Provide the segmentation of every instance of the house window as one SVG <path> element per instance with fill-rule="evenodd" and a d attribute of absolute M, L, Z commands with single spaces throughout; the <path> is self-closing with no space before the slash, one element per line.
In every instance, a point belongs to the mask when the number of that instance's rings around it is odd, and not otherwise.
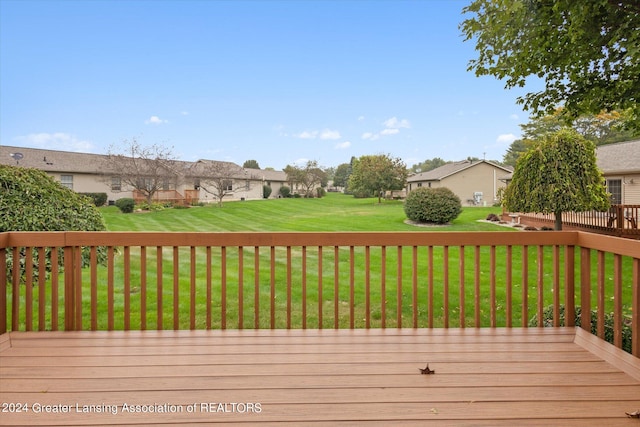
<path fill-rule="evenodd" d="M 121 178 L 119 177 L 112 177 L 111 180 L 111 190 L 114 191 L 121 191 Z"/>
<path fill-rule="evenodd" d="M 422 187 L 422 183 L 420 181 L 417 185 L 418 187 Z"/>
<path fill-rule="evenodd" d="M 223 184 L 224 186 L 225 191 L 233 191 L 233 181 L 229 180 L 225 180 Z"/>
<path fill-rule="evenodd" d="M 611 179 L 606 181 L 606 187 L 607 191 L 611 194 L 611 204 L 622 204 L 622 179 Z"/>
<path fill-rule="evenodd" d="M 162 181 L 162 190 L 168 191 L 174 189 L 173 183 L 170 179 L 166 178 L 165 177 Z"/>
<path fill-rule="evenodd" d="M 60 180 L 61 184 L 66 187 L 72 190 L 73 190 L 73 175 L 61 175 Z"/>

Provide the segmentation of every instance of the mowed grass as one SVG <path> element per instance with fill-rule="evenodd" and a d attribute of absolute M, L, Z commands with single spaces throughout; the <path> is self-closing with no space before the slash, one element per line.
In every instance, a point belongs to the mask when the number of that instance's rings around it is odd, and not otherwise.
<path fill-rule="evenodd" d="M 91 304 L 97 305 L 97 329 L 142 328 L 153 329 L 190 328 L 190 313 L 195 312 L 195 328 L 271 327 L 271 305 L 275 314 L 275 328 L 302 327 L 304 320 L 309 328 L 349 327 L 352 320 L 355 327 L 364 327 L 368 317 L 371 327 L 396 327 L 399 311 L 403 326 L 411 326 L 413 317 L 412 248 L 370 248 L 370 270 L 365 270 L 364 248 L 325 248 L 321 257 L 316 247 L 305 249 L 306 283 L 302 282 L 301 266 L 303 262 L 302 248 L 291 248 L 290 256 L 284 248 L 275 248 L 275 271 L 271 277 L 271 254 L 269 248 L 261 248 L 256 256 L 255 248 L 227 248 L 225 254 L 213 247 L 211 262 L 207 261 L 205 248 L 163 248 L 161 275 L 157 269 L 156 248 L 146 248 L 146 277 L 141 274 L 142 253 L 139 247 L 116 250 L 112 273 L 102 264 L 95 273 L 96 287 L 92 289 L 92 271 L 85 269 L 82 277 L 83 329 L 91 328 Z M 419 227 L 407 224 L 401 201 L 383 201 L 380 205 L 376 199 L 357 199 L 342 194 L 330 193 L 323 199 L 282 199 L 225 203 L 223 207 L 209 206 L 122 215 L 115 206 L 101 209 L 109 231 L 171 231 L 175 232 L 274 231 L 406 231 L 426 233 L 450 231 L 482 231 L 521 232 L 510 228 L 479 221 L 491 213 L 500 213 L 501 208 L 467 207 L 451 225 L 440 227 Z M 435 327 L 445 326 L 445 306 L 449 312 L 448 327 L 474 326 L 476 291 L 480 302 L 477 308 L 482 326 L 489 326 L 491 316 L 491 282 L 495 282 L 495 293 L 497 326 L 506 326 L 507 264 L 506 248 L 497 246 L 495 254 L 495 274 L 491 275 L 491 254 L 488 245 L 476 253 L 475 248 L 452 248 L 434 247 L 432 264 L 428 248 L 417 248 L 417 305 L 419 327 L 426 327 L 431 316 Z M 540 297 L 544 307 L 553 304 L 553 249 L 544 247 L 540 255 L 531 247 L 525 258 L 522 247 L 514 247 L 512 261 L 513 325 L 520 326 L 535 315 Z M 625 313 L 630 314 L 632 264 L 626 257 L 623 261 L 623 304 Z M 613 309 L 613 259 L 607 255 L 605 274 L 607 312 Z M 365 276 L 370 276 L 370 310 L 366 309 Z M 428 300 L 429 272 L 433 274 L 433 300 Z M 355 267 L 352 298 L 350 268 L 352 255 Z M 593 253 L 592 274 L 595 296 L 596 261 Z M 564 279 L 561 271 L 558 295 L 564 296 Z M 575 278 L 578 287 L 580 264 L 576 257 Z M 51 313 L 47 308 L 45 329 L 49 329 Z M 124 273 L 124 264 L 131 266 L 128 282 Z M 111 323 L 105 314 L 113 307 L 114 316 Z M 34 292 L 32 299 L 36 308 L 40 292 Z M 63 291 L 59 290 L 59 306 L 63 309 Z M 37 310 L 32 315 L 33 325 L 38 325 Z M 107 285 L 110 273 L 113 278 L 113 291 Z M 398 256 L 402 257 L 400 276 L 398 281 Z M 125 319 L 125 306 L 130 307 L 130 319 Z M 192 281 L 192 255 L 195 260 L 195 275 Z M 178 305 L 177 322 L 173 314 L 174 303 Z M 564 267 L 563 254 L 560 250 L 559 266 Z M 544 265 L 542 276 L 538 276 L 538 264 Z M 25 307 L 25 296 L 23 291 L 19 303 Z M 293 271 L 288 276 L 287 256 Z M 256 302 L 259 309 L 258 319 L 254 315 Z M 51 288 L 44 293 L 50 298 Z M 256 272 L 254 255 L 259 267 Z M 525 263 L 529 271 L 523 274 Z M 176 268 L 179 279 L 174 280 Z M 521 304 L 526 299 L 526 310 Z"/>
<path fill-rule="evenodd" d="M 319 199 L 298 199 L 294 198 L 227 202 L 221 208 L 214 205 L 184 209 L 168 209 L 152 212 L 122 214 L 115 206 L 101 209 L 108 231 L 193 231 L 212 232 L 235 231 L 418 231 L 504 231 L 505 227 L 476 221 L 486 218 L 489 213 L 500 213 L 502 208 L 490 207 L 474 207 L 464 208 L 462 214 L 448 226 L 423 228 L 407 224 L 402 201 L 392 200 L 384 200 L 379 204 L 377 198 L 365 199 L 358 199 L 339 193 L 328 193 L 326 197 Z"/>

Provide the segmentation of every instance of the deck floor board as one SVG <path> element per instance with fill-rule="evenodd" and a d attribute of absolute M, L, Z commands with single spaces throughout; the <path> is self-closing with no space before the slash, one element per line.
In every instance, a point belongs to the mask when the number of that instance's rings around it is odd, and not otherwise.
<path fill-rule="evenodd" d="M 640 360 L 621 355 L 617 364 L 619 350 L 579 335 L 576 328 L 483 329 L 274 330 L 82 332 L 19 332 L 4 334 L 0 351 L 0 402 L 27 405 L 29 412 L 10 410 L 0 413 L 0 425 L 190 425 L 224 423 L 275 425 L 282 422 L 310 425 L 358 425 L 365 422 L 375 425 L 638 425 L 638 421 L 627 417 L 625 413 L 640 410 Z M 419 369 L 427 364 L 437 372 L 433 375 L 421 375 Z M 606 352 L 606 361 L 597 355 Z"/>

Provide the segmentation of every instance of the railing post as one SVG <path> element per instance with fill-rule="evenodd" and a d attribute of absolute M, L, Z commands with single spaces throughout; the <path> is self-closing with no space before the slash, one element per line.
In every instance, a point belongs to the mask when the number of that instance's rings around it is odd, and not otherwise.
<path fill-rule="evenodd" d="M 75 301 L 75 277 L 76 279 L 75 266 L 74 247 L 70 246 L 64 246 L 64 274 L 65 288 L 64 295 L 65 319 L 64 317 L 65 330 L 70 331 L 75 330 L 75 310 L 76 306 Z"/>
<path fill-rule="evenodd" d="M 622 205 L 616 205 L 616 217 L 617 221 L 616 222 L 616 226 L 620 233 L 622 233 L 622 229 L 624 228 L 624 223 L 625 219 L 624 214 L 624 206 Z"/>

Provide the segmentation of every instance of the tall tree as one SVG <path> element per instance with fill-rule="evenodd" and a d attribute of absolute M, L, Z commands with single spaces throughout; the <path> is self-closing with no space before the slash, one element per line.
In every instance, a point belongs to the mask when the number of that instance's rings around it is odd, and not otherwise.
<path fill-rule="evenodd" d="M 415 173 L 426 172 L 435 169 L 444 165 L 448 163 L 448 162 L 439 157 L 435 157 L 432 159 L 428 159 L 420 163 L 415 164 L 411 167 L 411 171 Z"/>
<path fill-rule="evenodd" d="M 609 206 L 609 199 L 605 190 L 602 172 L 596 166 L 595 145 L 571 129 L 563 129 L 555 133 L 547 136 L 526 152 L 517 162 L 512 179 L 505 190 L 503 202 L 506 209 L 513 212 L 555 213 L 555 230 L 562 230 L 562 213 L 571 211 L 606 210 Z"/>
<path fill-rule="evenodd" d="M 640 0 L 592 0 L 586 1 L 564 0 L 475 0 L 462 10 L 467 17 L 460 26 L 466 40 L 473 40 L 479 57 L 470 61 L 467 68 L 478 76 L 491 75 L 499 79 L 506 79 L 506 88 L 523 87 L 529 77 L 544 78 L 545 90 L 538 92 L 531 92 L 517 99 L 526 109 L 540 114 L 552 112 L 559 104 L 564 105 L 563 115 L 572 120 L 586 113 L 597 114 L 603 111 L 630 109 L 633 116 L 632 125 L 640 128 L 640 104 L 638 100 L 640 87 Z"/>
<path fill-rule="evenodd" d="M 108 153 L 105 159 L 105 168 L 111 174 L 106 178 L 111 185 L 115 180 L 119 181 L 121 190 L 130 189 L 136 190 L 144 196 L 149 206 L 151 206 L 154 195 L 161 190 L 176 188 L 178 179 L 181 174 L 178 161 L 174 159 L 172 149 L 158 144 L 143 146 L 135 139 L 124 141 L 123 145 L 119 147 L 113 145 L 108 149 Z"/>
<path fill-rule="evenodd" d="M 573 124 L 574 128 L 587 139 L 593 141 L 596 145 L 600 145 L 630 140 L 640 136 L 640 127 L 634 128 L 630 126 L 631 116 L 632 112 L 629 110 L 621 112 L 616 111 L 606 112 L 604 111 L 596 115 L 588 115 L 577 118 Z"/>
<path fill-rule="evenodd" d="M 352 169 L 350 163 L 343 163 L 338 166 L 334 174 L 333 181 L 334 186 L 338 187 L 342 187 L 346 188 L 350 174 L 351 176 Z"/>
<path fill-rule="evenodd" d="M 385 191 L 402 190 L 405 186 L 408 173 L 405 163 L 399 158 L 393 158 L 386 154 L 384 155 L 368 155 L 362 156 L 354 161 L 352 173 L 349 179 L 349 188 L 355 192 L 364 192 L 370 194 L 377 194 L 379 204 Z"/>
<path fill-rule="evenodd" d="M 535 141 L 528 139 L 515 139 L 510 145 L 503 157 L 503 164 L 511 166 L 515 166 L 518 160 L 532 145 Z"/>
<path fill-rule="evenodd" d="M 254 169 L 261 169 L 257 160 L 246 160 L 243 165 L 243 168 Z"/>

